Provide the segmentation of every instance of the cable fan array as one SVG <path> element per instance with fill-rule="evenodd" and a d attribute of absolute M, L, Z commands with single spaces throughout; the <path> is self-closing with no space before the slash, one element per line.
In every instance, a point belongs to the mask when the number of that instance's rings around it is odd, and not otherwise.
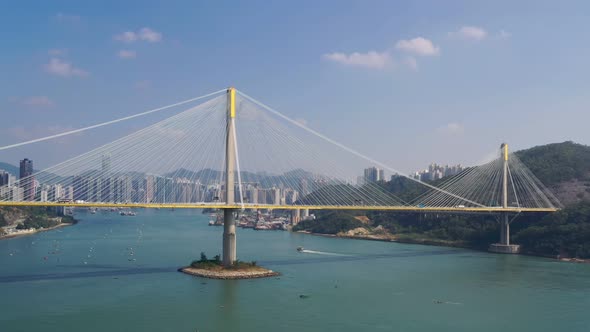
<path fill-rule="evenodd" d="M 436 186 L 408 178 L 423 184 L 429 190 L 410 202 L 406 202 L 389 192 L 381 181 L 375 181 L 362 176 L 366 168 L 384 168 L 392 173 L 403 174 L 331 139 L 238 91 L 235 100 L 236 109 L 234 142 L 236 165 L 235 202 L 244 208 L 349 207 L 501 207 L 503 166 L 500 158 L 484 165 L 470 168 Z M 148 206 L 160 205 L 186 207 L 219 206 L 224 205 L 226 189 L 225 175 L 228 99 L 226 95 L 209 94 L 207 101 L 124 137 L 10 184 L 0 187 L 0 202 L 11 202 L 121 204 Z M 510 207 L 552 208 L 560 206 L 559 202 L 512 153 L 509 160 L 509 203 Z"/>
<path fill-rule="evenodd" d="M 482 207 L 503 208 L 504 161 L 500 153 L 497 158 L 481 166 L 471 167 L 456 175 L 446 179 L 436 186 L 442 190 L 454 193 L 457 196 L 450 196 L 441 191 L 431 190 L 413 200 L 412 204 L 428 207 Z M 519 159 L 516 153 L 509 153 L 506 171 L 507 188 L 507 207 L 514 208 L 561 208 L 561 203 L 535 176 Z"/>

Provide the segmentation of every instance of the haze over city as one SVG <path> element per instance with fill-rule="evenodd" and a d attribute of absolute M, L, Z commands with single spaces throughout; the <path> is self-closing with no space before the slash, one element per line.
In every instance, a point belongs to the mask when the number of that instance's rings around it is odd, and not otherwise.
<path fill-rule="evenodd" d="M 409 174 L 432 163 L 474 165 L 491 158 L 503 141 L 509 141 L 513 150 L 566 139 L 588 144 L 587 86 L 589 46 L 580 42 L 588 35 L 588 4 L 579 0 L 565 4 L 543 1 L 476 3 L 467 1 L 439 2 L 339 1 L 283 3 L 250 2 L 241 4 L 180 2 L 177 6 L 164 6 L 155 2 L 130 3 L 104 2 L 97 4 L 56 1 L 49 3 L 24 2 L 5 4 L 2 17 L 3 57 L 0 68 L 6 78 L 0 85 L 0 145 L 6 145 L 132 114 L 230 86 L 234 86 L 332 138 Z M 79 154 L 182 110 L 173 111 L 55 141 L 3 152 L 1 160 L 15 164 L 24 157 L 33 158 L 40 169 Z M 50 153 L 48 147 L 60 150 L 61 154 Z"/>

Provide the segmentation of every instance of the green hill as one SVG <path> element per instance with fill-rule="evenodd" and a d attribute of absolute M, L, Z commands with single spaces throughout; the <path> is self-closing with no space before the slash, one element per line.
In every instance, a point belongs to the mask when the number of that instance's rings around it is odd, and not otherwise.
<path fill-rule="evenodd" d="M 519 159 L 536 175 L 538 179 L 552 191 L 565 206 L 576 204 L 582 201 L 590 201 L 590 147 L 588 146 L 568 141 L 566 142 L 545 145 L 515 152 Z"/>
<path fill-rule="evenodd" d="M 552 191 L 565 206 L 561 212 L 543 215 L 539 214 L 519 216 L 511 227 L 511 237 L 514 243 L 521 244 L 522 251 L 534 255 L 590 258 L 590 147 L 572 142 L 565 142 L 534 147 L 516 152 L 517 157 L 531 170 L 536 177 Z M 432 243 L 481 249 L 486 250 L 490 244 L 498 241 L 500 232 L 496 217 L 492 215 L 466 215 L 399 213 L 372 211 L 365 214 L 372 221 L 366 227 L 373 230 L 384 229 L 392 236 L 407 242 Z M 302 223 L 295 229 L 334 234 L 338 232 L 345 232 L 359 225 L 352 220 L 361 211 L 331 213 L 327 211 L 317 211 L 317 220 Z M 424 191 L 423 186 L 402 177 L 395 177 L 390 181 L 382 183 L 383 188 L 406 200 L 414 197 Z"/>
<path fill-rule="evenodd" d="M 19 169 L 18 167 L 7 163 L 1 162 L 0 163 L 0 169 L 3 170 L 4 170 L 18 178 L 19 174 Z"/>

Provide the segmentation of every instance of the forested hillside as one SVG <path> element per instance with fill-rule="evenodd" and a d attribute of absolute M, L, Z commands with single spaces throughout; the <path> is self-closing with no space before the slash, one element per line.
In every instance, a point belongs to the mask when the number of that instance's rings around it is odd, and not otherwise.
<path fill-rule="evenodd" d="M 511 226 L 512 241 L 521 245 L 524 252 L 541 255 L 590 258 L 590 147 L 572 142 L 565 142 L 534 147 L 516 152 L 517 156 L 558 198 L 566 207 L 558 213 L 519 216 Z M 327 234 L 339 234 L 358 227 L 365 227 L 369 230 L 384 230 L 397 239 L 417 242 L 438 243 L 482 249 L 486 249 L 490 244 L 498 241 L 500 231 L 497 217 L 492 215 L 463 215 L 373 212 L 365 213 L 371 221 L 369 225 L 362 225 L 352 217 L 363 213 L 358 211 L 333 213 L 319 211 L 317 220 L 301 224 L 295 229 Z M 395 177 L 391 181 L 383 182 L 383 187 L 404 200 L 409 200 L 425 190 L 419 184 L 401 177 Z"/>

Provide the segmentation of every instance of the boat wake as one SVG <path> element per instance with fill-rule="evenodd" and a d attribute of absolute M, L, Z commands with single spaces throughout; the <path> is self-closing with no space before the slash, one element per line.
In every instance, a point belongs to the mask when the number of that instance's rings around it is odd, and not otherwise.
<path fill-rule="evenodd" d="M 335 253 L 326 252 L 304 249 L 299 252 L 305 253 L 322 255 L 335 256 L 351 256 L 351 255 Z"/>
<path fill-rule="evenodd" d="M 463 305 L 463 303 L 454 302 L 438 300 L 434 299 L 433 302 L 433 303 L 438 304 L 442 304 L 459 305 Z"/>

